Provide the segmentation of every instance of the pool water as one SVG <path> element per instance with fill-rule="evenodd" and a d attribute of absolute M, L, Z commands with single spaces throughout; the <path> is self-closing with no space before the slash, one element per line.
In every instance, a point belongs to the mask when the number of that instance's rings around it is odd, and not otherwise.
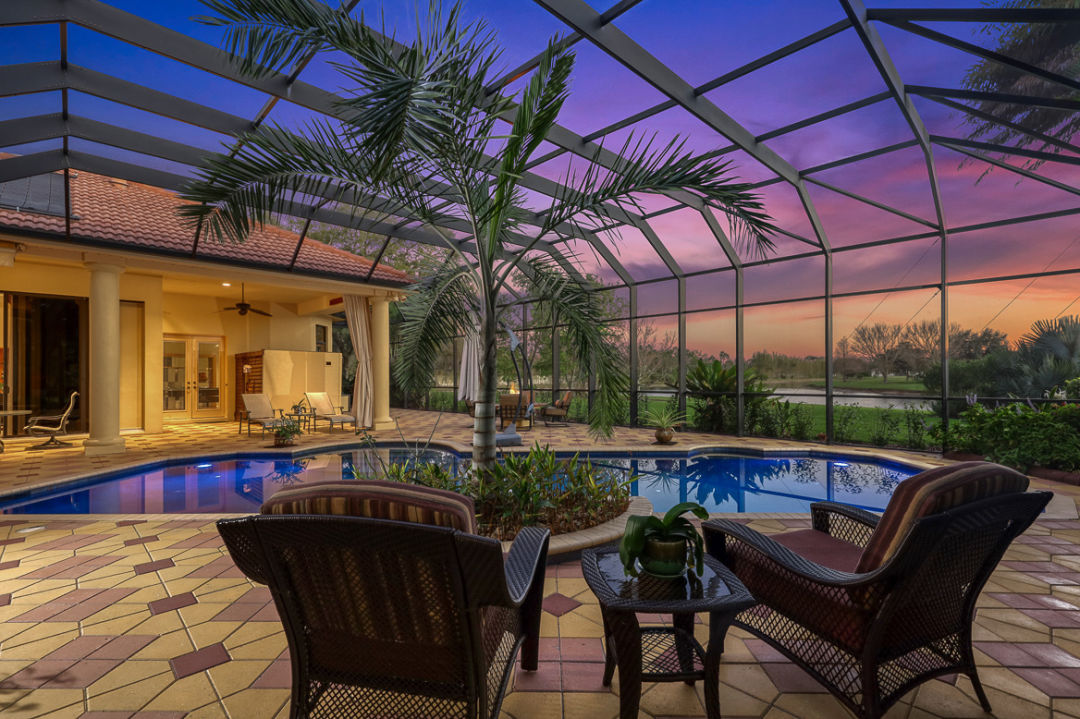
<path fill-rule="evenodd" d="M 658 512 L 685 501 L 699 502 L 712 512 L 807 512 L 812 501 L 833 500 L 873 510 L 883 510 L 898 482 L 918 471 L 903 465 L 812 453 L 767 457 L 713 452 L 636 456 L 608 453 L 590 453 L 593 464 L 611 468 L 633 477 L 632 494 L 647 497 Z M 135 473 L 41 489 L 0 499 L 0 513 L 113 514 L 208 513 L 256 513 L 263 502 L 281 488 L 307 482 L 354 478 L 354 467 L 366 475 L 376 475 L 382 462 L 404 462 L 418 457 L 416 451 L 404 449 L 369 449 L 319 454 L 288 460 L 259 457 L 213 460 L 158 466 Z M 455 471 L 467 465 L 469 459 L 450 451 L 427 449 L 419 457 L 420 461 L 438 464 Z"/>

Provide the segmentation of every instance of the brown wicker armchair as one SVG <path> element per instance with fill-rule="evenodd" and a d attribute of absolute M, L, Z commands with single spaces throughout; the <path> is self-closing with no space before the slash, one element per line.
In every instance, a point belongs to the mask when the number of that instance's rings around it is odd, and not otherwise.
<path fill-rule="evenodd" d="M 823 501 L 812 505 L 813 529 L 766 536 L 733 521 L 715 520 L 703 524 L 708 551 L 731 568 L 760 604 L 739 614 L 735 624 L 756 635 L 810 673 L 860 718 L 877 719 L 908 691 L 932 677 L 953 673 L 968 674 L 983 709 L 991 708 L 978 677 L 971 646 L 971 628 L 977 596 L 1010 543 L 1031 525 L 1053 494 L 1048 492 L 1025 493 L 1027 478 L 1006 468 L 984 463 L 967 463 L 911 477 L 909 491 L 898 489 L 882 517 L 848 506 Z"/>
<path fill-rule="evenodd" d="M 568 426 L 566 420 L 572 399 L 573 391 L 566 391 L 562 397 L 543 409 L 543 415 L 545 426 Z"/>
<path fill-rule="evenodd" d="M 385 482 L 369 483 L 362 498 L 334 486 L 353 483 L 329 483 L 265 508 L 262 516 L 219 521 L 218 528 L 237 566 L 253 581 L 268 584 L 284 626 L 291 656 L 293 683 L 290 713 L 291 718 L 391 716 L 497 717 L 517 651 L 523 671 L 537 669 L 540 617 L 549 532 L 531 527 L 520 532 L 504 562 L 500 542 L 446 526 L 364 517 L 276 513 L 293 508 L 347 510 L 349 504 L 393 512 Z M 456 525 L 455 509 L 420 500 L 419 511 Z"/>

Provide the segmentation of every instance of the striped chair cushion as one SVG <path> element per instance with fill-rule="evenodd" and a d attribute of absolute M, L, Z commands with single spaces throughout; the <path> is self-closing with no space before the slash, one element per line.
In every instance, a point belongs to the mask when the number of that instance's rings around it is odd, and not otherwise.
<path fill-rule="evenodd" d="M 1025 475 L 1003 466 L 986 462 L 965 462 L 925 471 L 899 483 L 880 521 L 865 547 L 856 570 L 860 572 L 872 571 L 890 559 L 902 543 L 914 522 L 922 517 L 949 510 L 967 503 L 1003 494 L 1025 492 L 1029 483 Z"/>
<path fill-rule="evenodd" d="M 475 534 L 478 530 L 473 499 L 453 492 L 397 482 L 378 480 L 345 480 L 310 483 L 278 491 L 261 506 L 261 514 L 308 514 L 353 516 L 404 521 L 448 527 Z"/>

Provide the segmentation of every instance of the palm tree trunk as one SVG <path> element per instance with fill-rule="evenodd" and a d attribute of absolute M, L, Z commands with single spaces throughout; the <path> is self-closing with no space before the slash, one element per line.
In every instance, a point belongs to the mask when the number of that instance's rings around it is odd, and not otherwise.
<path fill-rule="evenodd" d="M 480 395 L 475 406 L 473 449 L 473 465 L 476 470 L 489 471 L 494 464 L 496 452 L 495 437 L 495 417 L 497 374 L 496 361 L 496 323 L 493 317 L 489 315 L 481 320 L 482 361 L 480 371 Z"/>

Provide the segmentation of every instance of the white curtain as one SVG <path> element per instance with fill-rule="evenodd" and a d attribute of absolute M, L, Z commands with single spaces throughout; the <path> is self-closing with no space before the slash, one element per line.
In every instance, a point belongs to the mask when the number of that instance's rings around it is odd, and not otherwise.
<path fill-rule="evenodd" d="M 367 298 L 354 295 L 345 295 L 344 300 L 346 317 L 355 356 L 357 360 L 357 364 L 351 408 L 360 427 L 371 427 L 373 423 L 372 349 L 369 306 Z"/>
<path fill-rule="evenodd" d="M 481 352 L 479 332 L 478 326 L 464 338 L 459 376 L 459 382 L 458 399 L 476 402 L 479 397 L 480 391 L 480 370 Z"/>

